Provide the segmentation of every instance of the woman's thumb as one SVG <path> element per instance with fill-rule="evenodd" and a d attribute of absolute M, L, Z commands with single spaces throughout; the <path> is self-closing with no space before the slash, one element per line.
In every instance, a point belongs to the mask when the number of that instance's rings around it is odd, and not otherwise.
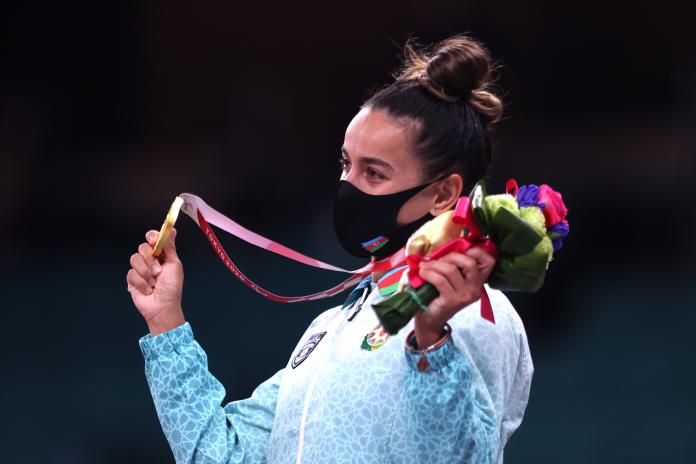
<path fill-rule="evenodd" d="M 165 261 L 174 261 L 178 260 L 178 256 L 176 250 L 176 246 L 175 242 L 177 231 L 173 226 L 168 237 L 167 241 L 163 250 L 164 254 Z"/>

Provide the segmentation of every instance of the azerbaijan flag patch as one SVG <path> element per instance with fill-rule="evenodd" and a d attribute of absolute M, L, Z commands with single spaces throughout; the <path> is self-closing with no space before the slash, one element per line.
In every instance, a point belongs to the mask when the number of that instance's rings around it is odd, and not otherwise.
<path fill-rule="evenodd" d="M 393 269 L 384 274 L 378 281 L 377 285 L 379 290 L 380 295 L 384 296 L 389 295 L 393 293 L 397 290 L 399 282 L 402 276 L 403 272 L 407 271 L 409 265 L 404 265 Z"/>
<path fill-rule="evenodd" d="M 381 248 L 389 242 L 388 237 L 381 235 L 373 239 L 360 244 L 364 249 L 370 253 L 373 253 Z"/>

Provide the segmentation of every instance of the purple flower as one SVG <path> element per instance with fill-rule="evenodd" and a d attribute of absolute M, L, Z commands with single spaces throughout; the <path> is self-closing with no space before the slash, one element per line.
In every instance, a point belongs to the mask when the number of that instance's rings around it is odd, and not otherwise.
<path fill-rule="evenodd" d="M 563 239 L 566 238 L 569 233 L 569 226 L 566 220 L 558 223 L 547 229 L 548 235 L 552 240 L 554 251 L 558 250 L 562 247 L 563 243 Z"/>
<path fill-rule="evenodd" d="M 543 203 L 539 203 L 539 187 L 534 184 L 530 184 L 526 185 L 523 185 L 519 187 L 517 195 L 517 200 L 519 207 L 526 207 L 535 206 L 543 209 L 545 205 Z"/>

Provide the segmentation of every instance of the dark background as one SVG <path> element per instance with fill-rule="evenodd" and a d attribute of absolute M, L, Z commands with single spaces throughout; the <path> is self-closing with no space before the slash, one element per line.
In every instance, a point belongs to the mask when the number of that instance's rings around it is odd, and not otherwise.
<path fill-rule="evenodd" d="M 16 3 L 0 13 L 0 158 L 2 361 L 2 461 L 30 463 L 144 463 L 173 461 L 146 385 L 138 339 L 148 331 L 126 291 L 127 262 L 148 229 L 159 227 L 175 194 L 191 191 L 250 229 L 316 258 L 353 269 L 363 264 L 340 250 L 331 226 L 330 193 L 339 176 L 337 160 L 346 126 L 370 90 L 387 82 L 399 61 L 400 47 L 411 34 L 427 44 L 466 31 L 485 42 L 502 65 L 499 82 L 506 102 L 506 119 L 499 124 L 497 157 L 489 176 L 490 191 L 501 191 L 510 176 L 524 183 L 548 183 L 561 192 L 570 210 L 571 235 L 550 268 L 545 287 L 536 295 L 508 294 L 526 324 L 536 371 L 525 419 L 506 447 L 506 463 L 694 462 L 693 335 L 696 314 L 693 176 L 696 172 L 696 58 L 692 15 L 675 2 L 455 2 L 433 1 L 252 4 L 144 1 Z M 216 375 L 227 388 L 227 401 L 242 398 L 284 364 L 309 320 L 346 297 L 288 305 L 270 302 L 250 291 L 225 270 L 192 220 L 181 215 L 177 247 L 186 270 L 184 309 Z M 278 294 L 306 294 L 332 286 L 345 275 L 309 268 L 220 234 L 234 261 L 252 278 Z"/>

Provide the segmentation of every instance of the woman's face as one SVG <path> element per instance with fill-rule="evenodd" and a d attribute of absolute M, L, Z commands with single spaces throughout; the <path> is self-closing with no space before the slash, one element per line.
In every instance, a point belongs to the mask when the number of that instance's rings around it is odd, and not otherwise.
<path fill-rule="evenodd" d="M 424 172 L 422 163 L 412 151 L 408 135 L 409 125 L 397 122 L 384 111 L 363 108 L 353 119 L 347 127 L 341 154 L 343 168 L 340 179 L 346 180 L 365 193 L 376 195 L 395 193 L 424 183 L 431 179 L 423 178 Z M 460 195 L 452 190 L 457 182 L 461 183 L 461 177 L 455 174 L 445 179 L 426 187 L 405 203 L 397 215 L 397 224 L 403 224 L 416 220 L 428 212 L 435 215 L 445 210 Z M 439 212 L 434 211 L 436 207 L 440 207 Z"/>

